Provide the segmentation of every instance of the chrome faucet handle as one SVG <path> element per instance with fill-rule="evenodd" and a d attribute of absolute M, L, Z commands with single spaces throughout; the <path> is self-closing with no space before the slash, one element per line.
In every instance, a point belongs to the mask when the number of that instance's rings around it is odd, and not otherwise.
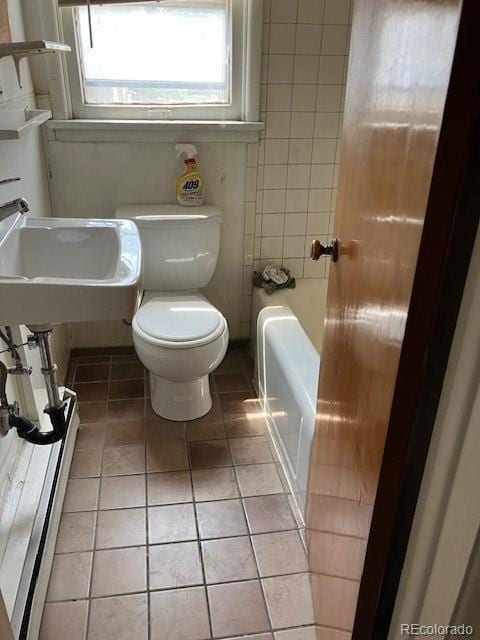
<path fill-rule="evenodd" d="M 0 185 L 7 184 L 21 180 L 21 177 L 13 177 L 11 178 L 0 179 Z"/>
<path fill-rule="evenodd" d="M 23 198 L 17 198 L 17 199 L 1 204 L 0 205 L 0 221 L 3 220 L 11 215 L 18 213 L 23 214 L 27 213 L 29 210 L 29 205 L 27 201 Z"/>

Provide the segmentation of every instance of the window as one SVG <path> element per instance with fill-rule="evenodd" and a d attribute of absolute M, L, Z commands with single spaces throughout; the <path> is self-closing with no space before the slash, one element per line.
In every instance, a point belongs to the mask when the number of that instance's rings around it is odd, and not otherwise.
<path fill-rule="evenodd" d="M 83 0 L 77 0 L 76 5 L 61 8 L 65 39 L 72 47 L 72 53 L 67 58 L 70 95 L 74 118 L 139 119 L 191 119 L 240 120 L 245 119 L 247 93 L 244 79 L 248 58 L 246 45 L 246 15 L 247 0 L 170 0 L 158 2 L 99 4 L 93 1 L 89 9 Z M 59 0 L 60 6 L 74 4 L 74 0 Z"/>
<path fill-rule="evenodd" d="M 75 10 L 77 39 L 85 104 L 161 104 L 166 105 L 187 104 L 228 104 L 230 100 L 231 80 L 229 72 L 229 55 L 231 39 L 227 2 L 213 2 L 200 6 L 178 6 L 178 3 L 153 5 L 149 4 L 107 6 L 94 6 L 91 10 L 93 47 L 90 46 L 88 7 L 80 7 Z M 135 34 L 141 34 L 141 38 L 131 38 Z"/>

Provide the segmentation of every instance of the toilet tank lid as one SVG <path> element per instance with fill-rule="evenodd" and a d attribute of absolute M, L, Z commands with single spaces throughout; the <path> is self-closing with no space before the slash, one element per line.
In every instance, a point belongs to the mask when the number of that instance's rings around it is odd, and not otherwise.
<path fill-rule="evenodd" d="M 211 223 L 219 223 L 222 219 L 222 211 L 215 207 L 207 205 L 196 206 L 192 207 L 185 207 L 175 204 L 148 204 L 144 205 L 128 205 L 117 208 L 115 215 L 116 218 L 129 219 L 134 220 L 137 225 L 147 227 L 151 224 L 156 226 L 160 222 L 175 226 L 180 225 L 202 224 L 206 222 Z"/>

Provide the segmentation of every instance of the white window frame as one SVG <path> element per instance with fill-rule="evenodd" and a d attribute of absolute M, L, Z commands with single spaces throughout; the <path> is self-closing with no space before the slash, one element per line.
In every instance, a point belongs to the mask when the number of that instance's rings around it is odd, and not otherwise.
<path fill-rule="evenodd" d="M 66 97 L 71 107 L 72 119 L 118 120 L 189 121 L 256 121 L 259 117 L 259 93 L 258 88 L 261 51 L 261 40 L 258 22 L 261 18 L 259 11 L 260 0 L 231 0 L 232 39 L 230 71 L 231 75 L 231 105 L 93 105 L 84 103 L 79 56 L 76 39 L 75 16 L 73 7 L 58 9 L 65 42 L 71 46 L 72 51 L 66 57 Z"/>

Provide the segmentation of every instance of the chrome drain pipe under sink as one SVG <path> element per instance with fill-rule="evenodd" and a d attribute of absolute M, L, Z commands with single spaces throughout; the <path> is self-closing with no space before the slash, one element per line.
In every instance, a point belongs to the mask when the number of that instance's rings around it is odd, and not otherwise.
<path fill-rule="evenodd" d="M 6 435 L 11 428 L 16 428 L 18 436 L 33 444 L 51 444 L 64 438 L 74 404 L 73 400 L 74 396 L 66 392 L 66 399 L 61 399 L 57 381 L 57 366 L 54 361 L 51 344 L 51 336 L 53 329 L 52 325 L 28 326 L 32 333 L 26 341 L 30 349 L 39 348 L 41 367 L 41 372 L 44 377 L 48 401 L 47 405 L 44 411 L 49 417 L 53 429 L 46 431 L 41 431 L 38 426 L 28 419 L 20 415 L 18 403 L 9 404 L 6 393 L 7 374 L 31 374 L 31 369 L 23 367 L 19 358 L 17 348 L 12 339 L 10 328 L 7 326 L 7 335 L 0 331 L 0 336 L 7 345 L 7 349 L 15 359 L 16 366 L 9 369 L 0 361 L 0 410 L 1 418 L 0 435 Z"/>

